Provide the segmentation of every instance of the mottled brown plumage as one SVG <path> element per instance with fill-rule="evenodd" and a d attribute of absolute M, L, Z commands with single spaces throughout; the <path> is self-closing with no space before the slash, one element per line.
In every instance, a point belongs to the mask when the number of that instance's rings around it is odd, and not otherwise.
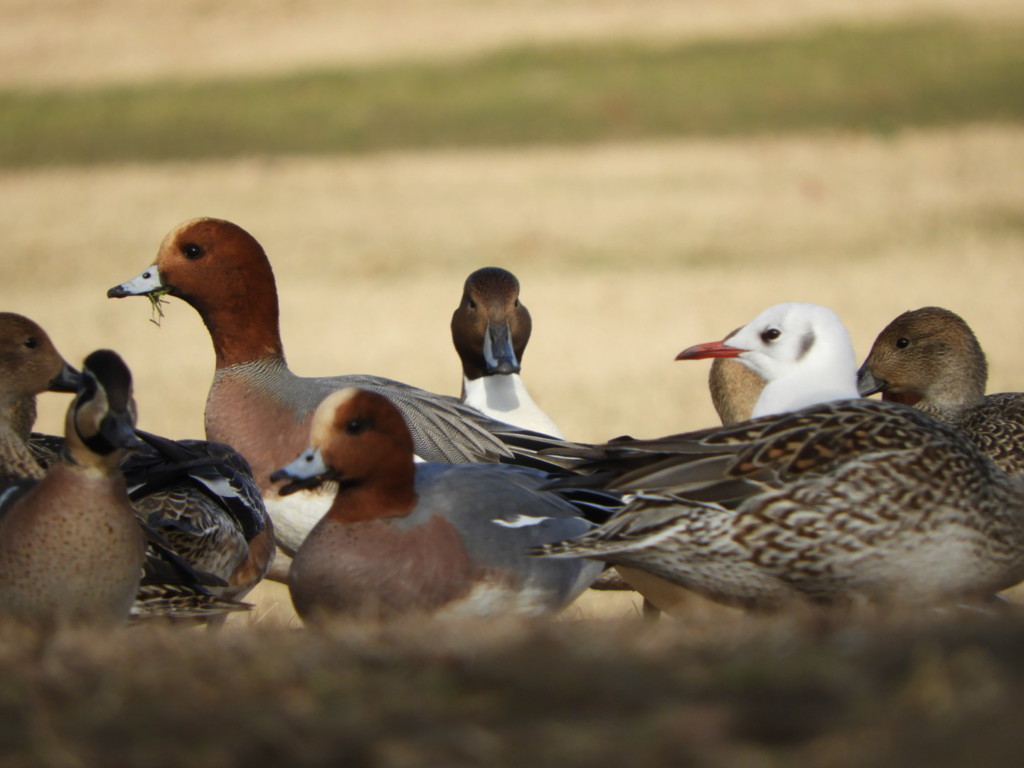
<path fill-rule="evenodd" d="M 645 570 L 723 603 L 758 609 L 774 608 L 796 599 L 832 605 L 866 600 L 882 603 L 927 603 L 986 596 L 1024 580 L 1024 482 L 1001 471 L 960 433 L 913 409 L 892 403 L 846 400 L 727 427 L 645 441 L 616 441 L 588 450 L 592 483 L 638 494 L 634 501 L 611 521 L 576 540 L 544 548 L 547 555 L 596 558 Z"/>
<path fill-rule="evenodd" d="M 139 431 L 145 445 L 122 464 L 136 514 L 178 556 L 199 575 L 207 592 L 231 602 L 241 599 L 264 577 L 273 560 L 274 550 L 273 530 L 249 467 L 242 456 L 227 445 L 200 440 L 176 441 Z"/>
<path fill-rule="evenodd" d="M 859 389 L 866 395 L 881 392 L 884 399 L 908 404 L 959 430 L 1007 472 L 1024 475 L 1024 393 L 1005 393 L 985 395 L 987 380 L 987 362 L 982 348 L 975 335 L 963 319 L 951 311 L 935 306 L 902 313 L 879 334 L 858 374 Z"/>

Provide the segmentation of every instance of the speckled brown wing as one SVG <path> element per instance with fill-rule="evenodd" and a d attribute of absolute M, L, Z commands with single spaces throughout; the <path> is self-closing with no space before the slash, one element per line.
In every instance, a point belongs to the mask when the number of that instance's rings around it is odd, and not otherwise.
<path fill-rule="evenodd" d="M 30 443 L 26 442 L 24 438 L 3 428 L 0 432 L 0 483 L 15 482 L 23 478 L 41 479 L 45 474 L 46 468 L 51 462 L 42 462 Z"/>
<path fill-rule="evenodd" d="M 980 404 L 965 411 L 956 426 L 1004 471 L 1016 475 L 1024 475 L 1024 393 L 1000 393 L 986 396 Z"/>
<path fill-rule="evenodd" d="M 1024 577 L 1022 488 L 955 431 L 908 407 L 870 401 L 848 401 L 814 407 L 788 416 L 766 418 L 738 427 L 702 431 L 651 441 L 617 441 L 595 449 L 602 455 L 586 464 L 610 487 L 640 492 L 630 505 L 610 522 L 576 540 L 546 549 L 546 553 L 563 556 L 584 555 L 643 569 L 727 603 L 770 608 L 793 596 L 830 603 L 857 594 L 884 601 L 898 590 L 905 599 L 926 600 L 938 595 L 983 594 L 1010 586 Z"/>
<path fill-rule="evenodd" d="M 176 552 L 156 530 L 142 523 L 142 528 L 147 538 L 146 556 L 141 579 L 130 613 L 131 620 L 164 619 L 217 620 L 230 612 L 247 610 L 253 606 L 223 594 L 227 583 L 216 575 L 199 569 Z"/>
<path fill-rule="evenodd" d="M 148 445 L 148 449 L 131 456 L 122 466 L 133 505 L 139 518 L 157 532 L 175 553 L 183 558 L 195 569 L 214 575 L 228 585 L 237 570 L 249 557 L 249 542 L 267 528 L 267 516 L 261 495 L 246 461 L 230 447 L 217 443 L 196 440 L 174 441 L 144 432 L 138 432 Z M 230 597 L 247 591 L 253 584 L 243 584 L 234 589 L 216 591 Z"/>
<path fill-rule="evenodd" d="M 158 528 L 170 547 L 198 569 L 214 574 L 226 581 L 247 555 L 247 543 L 238 528 L 225 522 L 218 506 L 199 490 L 184 484 L 161 493 L 143 496 L 132 502 L 136 512 L 151 525 Z"/>
<path fill-rule="evenodd" d="M 951 442 L 961 449 L 966 442 L 951 429 L 906 406 L 867 400 L 852 400 L 818 405 L 792 414 L 770 416 L 730 427 L 713 428 L 650 440 L 621 438 L 602 445 L 584 448 L 575 455 L 575 468 L 578 473 L 595 475 L 604 487 L 619 491 L 672 492 L 689 498 L 735 505 L 751 495 L 792 482 L 804 476 L 827 475 L 841 465 L 883 451 L 926 453 L 930 445 L 943 446 Z"/>
<path fill-rule="evenodd" d="M 51 466 L 59 460 L 65 437 L 33 432 L 28 442 L 28 446 L 36 461 L 44 468 Z"/>
<path fill-rule="evenodd" d="M 732 534 L 736 513 L 719 505 L 700 503 L 671 494 L 645 493 L 637 496 L 625 510 L 607 523 L 575 539 L 536 547 L 535 554 L 552 557 L 587 557 L 613 564 L 636 568 L 725 604 L 746 608 L 774 608 L 793 598 L 796 593 L 784 583 L 761 570 L 753 561 L 748 550 L 733 539 Z"/>

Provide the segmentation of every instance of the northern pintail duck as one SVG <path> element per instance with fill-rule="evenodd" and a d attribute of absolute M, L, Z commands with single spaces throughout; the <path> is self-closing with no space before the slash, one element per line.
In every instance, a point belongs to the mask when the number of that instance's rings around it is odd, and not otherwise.
<path fill-rule="evenodd" d="M 764 387 L 764 380 L 736 359 L 728 358 L 714 358 L 710 367 L 709 388 L 713 405 L 722 422 L 726 426 L 749 420 L 754 406 Z M 685 613 L 690 610 L 693 593 L 678 585 L 668 582 L 642 570 L 619 565 L 616 569 L 627 583 L 644 596 L 643 610 L 646 618 L 656 618 L 660 612 L 675 613 Z"/>
<path fill-rule="evenodd" d="M 722 340 L 695 345 L 680 352 L 676 359 L 737 358 L 765 382 L 751 412 L 752 417 L 782 413 L 820 402 L 858 397 L 855 354 L 848 331 L 835 313 L 826 307 L 804 302 L 787 302 L 767 308 L 746 325 Z"/>
<path fill-rule="evenodd" d="M 1003 469 L 1012 474 L 1024 474 L 1024 393 L 1004 393 L 985 395 L 988 371 L 985 355 L 974 333 L 960 316 L 943 308 L 926 307 L 900 314 L 879 334 L 858 374 L 858 385 L 864 397 L 881 391 L 883 399 L 908 404 L 961 431 Z"/>
<path fill-rule="evenodd" d="M 281 491 L 287 493 L 328 478 L 338 483 L 338 493 L 325 517 L 316 525 L 296 555 L 288 578 L 295 609 L 306 620 L 338 614 L 384 616 L 409 613 L 491 615 L 507 611 L 532 613 L 562 608 L 599 575 L 602 564 L 546 561 L 528 556 L 528 548 L 581 533 L 591 527 L 559 494 L 542 488 L 550 479 L 545 473 L 511 465 L 414 463 L 412 437 L 398 410 L 380 394 L 349 388 L 332 394 L 315 411 L 309 446 L 298 458 L 273 475 L 275 480 L 291 480 Z"/>
<path fill-rule="evenodd" d="M 918 411 L 899 404 L 846 398 L 735 425 L 644 441 L 626 439 L 584 450 L 574 458 L 589 456 L 590 482 L 636 496 L 628 507 L 609 522 L 575 540 L 543 548 L 548 556 L 590 557 L 638 568 L 723 603 L 750 608 L 774 608 L 796 599 L 826 604 L 868 601 L 883 603 L 926 603 L 985 597 L 1024 580 L 1024 482 L 1003 472 L 960 433 Z M 799 361 L 790 366 L 761 368 L 791 374 L 803 366 Z M 855 366 L 847 360 L 842 379 L 854 376 Z"/>
<path fill-rule="evenodd" d="M 108 296 L 148 295 L 152 298 L 167 294 L 184 300 L 197 310 L 211 335 L 217 365 L 205 408 L 206 438 L 231 445 L 249 461 L 262 491 L 282 549 L 293 554 L 330 505 L 334 490 L 301 493 L 289 499 L 279 497 L 268 476 L 306 448 L 313 411 L 328 394 L 342 388 L 357 387 L 379 392 L 397 405 L 412 431 L 416 453 L 422 460 L 452 462 L 512 460 L 518 450 L 505 442 L 523 431 L 489 419 L 460 401 L 377 376 L 357 375 L 311 378 L 295 376 L 286 363 L 279 330 L 279 309 L 274 275 L 265 252 L 253 236 L 232 222 L 202 217 L 183 223 L 164 237 L 155 263 L 135 278 L 109 290 Z M 528 437 L 526 454 L 533 454 L 533 439 Z"/>
<path fill-rule="evenodd" d="M 145 557 L 146 539 L 135 516 L 119 466 L 126 450 L 136 446 L 130 373 L 119 357 L 108 350 L 99 350 L 85 360 L 81 389 L 68 410 L 62 458 L 39 480 L 29 480 L 9 485 L 0 496 L 0 614 L 31 623 L 45 625 L 86 622 L 107 623 L 127 618 L 138 590 Z"/>
<path fill-rule="evenodd" d="M 548 547 L 548 554 L 564 557 L 592 557 L 641 569 L 724 604 L 768 610 L 798 599 L 819 603 L 926 603 L 985 597 L 1024 580 L 1024 488 L 1019 480 L 1002 472 L 961 434 L 908 407 L 870 400 L 843 400 L 738 424 L 654 440 L 614 442 L 595 448 L 591 468 L 606 487 L 637 494 L 632 503 L 608 523 L 577 539 Z"/>
<path fill-rule="evenodd" d="M 532 330 L 531 315 L 519 298 L 520 288 L 517 278 L 505 269 L 487 266 L 470 274 L 465 283 L 462 297 L 451 319 L 451 332 L 455 348 L 461 360 L 463 373 L 462 401 L 494 419 L 556 437 L 564 436 L 553 421 L 532 399 L 521 378 L 522 359 Z"/>

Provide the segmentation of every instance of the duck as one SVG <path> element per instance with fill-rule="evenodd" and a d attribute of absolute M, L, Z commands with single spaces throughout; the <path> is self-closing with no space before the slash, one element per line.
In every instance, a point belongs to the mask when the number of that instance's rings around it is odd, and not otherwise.
<path fill-rule="evenodd" d="M 254 605 L 225 593 L 231 588 L 223 579 L 198 569 L 177 553 L 157 529 L 152 528 L 136 518 L 146 541 L 145 559 L 138 589 L 129 613 L 129 621 L 138 624 L 150 622 L 204 624 L 212 630 L 223 626 L 229 615 L 250 610 Z"/>
<path fill-rule="evenodd" d="M 764 387 L 764 379 L 737 359 L 729 357 L 714 357 L 711 363 L 708 382 L 712 403 L 723 425 L 728 426 L 750 419 L 754 407 Z M 619 564 L 613 570 L 619 573 L 627 584 L 643 595 L 643 616 L 650 620 L 657 620 L 663 613 L 685 615 L 693 608 L 694 592 L 655 576 L 649 572 Z M 725 344 L 741 329 L 737 328 L 722 339 Z M 697 359 L 678 356 L 676 359 Z"/>
<path fill-rule="evenodd" d="M 185 222 L 170 231 L 159 246 L 156 261 L 133 279 L 109 289 L 108 297 L 147 296 L 154 302 L 167 295 L 181 299 L 196 309 L 209 332 L 215 353 L 215 371 L 205 407 L 204 421 L 207 440 L 229 444 L 246 458 L 254 472 L 276 532 L 278 547 L 291 556 L 332 503 L 334 488 L 328 484 L 315 491 L 302 491 L 287 499 L 280 496 L 268 477 L 305 448 L 314 411 L 327 394 L 353 386 L 380 392 L 400 409 L 412 432 L 417 456 L 424 461 L 457 462 L 531 461 L 539 449 L 550 444 L 544 436 L 487 418 L 455 397 L 436 394 L 383 377 L 356 374 L 325 377 L 300 377 L 289 369 L 281 340 L 276 283 L 269 259 L 257 239 L 238 225 L 221 219 L 199 217 Z"/>
<path fill-rule="evenodd" d="M 76 392 L 80 382 L 80 374 L 64 360 L 47 334 L 37 323 L 22 315 L 10 312 L 0 312 L 0 484 L 23 479 L 40 479 L 45 475 L 46 467 L 32 446 L 31 438 L 37 412 L 37 395 L 47 391 L 71 393 Z"/>
<path fill-rule="evenodd" d="M 120 465 L 136 515 L 157 542 L 186 563 L 191 575 L 189 582 L 202 584 L 202 590 L 196 590 L 199 615 L 220 624 L 229 612 L 246 610 L 252 606 L 241 601 L 265 578 L 273 564 L 276 549 L 272 526 L 250 467 L 239 453 L 227 445 L 204 440 L 173 440 L 136 428 L 141 445 Z M 175 618 L 192 612 L 188 602 L 176 605 L 153 594 L 144 612 L 141 605 L 136 614 L 167 616 L 171 608 Z M 168 582 L 160 577 L 143 581 L 165 586 Z M 216 600 L 203 598 L 203 591 Z"/>
<path fill-rule="evenodd" d="M 858 373 L 858 388 L 864 397 L 881 392 L 883 399 L 909 405 L 959 430 L 1005 471 L 1017 475 L 1024 474 L 1024 392 L 1007 392 L 986 395 L 988 369 L 985 354 L 975 334 L 961 316 L 945 308 L 927 306 L 900 314 L 879 333 Z"/>
<path fill-rule="evenodd" d="M 126 451 L 136 446 L 130 372 L 118 355 L 110 350 L 99 350 L 86 357 L 82 373 L 82 386 L 67 411 L 64 446 L 60 460 L 41 477 L 8 484 L 0 495 L 0 615 L 30 624 L 48 627 L 70 624 L 113 624 L 127 620 L 141 582 L 147 542 L 129 500 L 125 481 L 119 467 Z"/>
<path fill-rule="evenodd" d="M 563 440 L 564 435 L 554 422 L 536 403 L 530 395 L 521 377 L 522 359 L 532 331 L 532 317 L 520 298 L 520 283 L 514 274 L 500 267 L 486 267 L 473 271 L 466 279 L 460 301 L 451 318 L 451 332 L 454 346 L 462 364 L 463 377 L 461 401 L 490 418 Z M 629 591 L 633 588 L 611 569 L 606 569 L 590 587 L 598 590 Z M 621 507 L 621 498 L 598 498 L 588 511 L 588 519 L 600 521 L 607 519 L 610 510 Z M 649 614 L 652 607 L 645 606 Z"/>
<path fill-rule="evenodd" d="M 182 617 L 189 613 L 209 619 L 249 607 L 240 601 L 258 582 L 275 550 L 261 551 L 259 535 L 265 527 L 266 511 L 243 458 L 226 446 L 199 441 L 172 441 L 136 428 L 137 445 L 123 457 L 120 468 L 128 484 L 129 495 L 148 539 L 147 560 L 132 617 Z M 0 483 L 42 479 L 49 467 L 59 462 L 66 438 L 32 432 L 36 413 L 36 396 L 44 391 L 75 392 L 80 383 L 80 374 L 65 361 L 44 329 L 31 319 L 15 313 L 0 313 Z"/>
<path fill-rule="evenodd" d="M 450 320 L 453 343 L 461 361 L 463 375 L 461 401 L 495 420 L 517 425 L 526 429 L 560 438 L 565 437 L 553 420 L 539 407 L 530 395 L 521 378 L 522 359 L 532 331 L 532 319 L 526 306 L 520 301 L 520 282 L 510 271 L 497 267 L 485 267 L 472 272 L 465 281 L 462 297 Z"/>
<path fill-rule="evenodd" d="M 736 358 L 764 382 L 751 411 L 752 418 L 795 410 L 806 405 L 838 399 L 859 398 L 854 347 L 848 331 L 836 313 L 827 307 L 807 302 L 784 302 L 765 309 L 747 324 L 720 341 L 702 343 L 689 347 L 678 354 L 675 360 L 688 360 L 710 358 Z"/>
<path fill-rule="evenodd" d="M 775 610 L 794 604 L 835 606 L 878 605 L 923 605 L 986 599 L 1024 579 L 1024 481 L 1004 472 L 960 432 L 907 405 L 844 396 L 786 411 L 778 411 L 727 427 L 716 427 L 649 440 L 622 439 L 575 450 L 580 474 L 574 481 L 631 494 L 631 501 L 609 521 L 574 539 L 538 547 L 537 555 L 559 558 L 589 558 L 633 567 L 724 604 L 748 610 Z M 738 333 L 732 342 L 747 349 L 763 341 L 762 356 L 777 357 L 780 365 L 757 365 L 766 375 L 765 394 L 770 391 L 777 375 L 799 383 L 799 374 L 822 375 L 808 353 L 794 359 L 789 348 L 769 343 L 784 338 L 788 328 L 756 324 L 757 334 Z M 846 353 L 842 381 L 855 378 L 856 366 Z M 824 392 L 832 387 L 804 385 L 801 392 Z M 749 365 L 753 356 L 738 356 Z"/>
<path fill-rule="evenodd" d="M 139 593 L 131 614 L 132 619 L 198 619 L 213 627 L 222 625 L 228 614 L 253 607 L 242 599 L 270 573 L 276 552 L 272 527 L 250 469 L 242 456 L 228 446 L 203 440 L 173 440 L 136 428 L 139 445 L 122 460 L 121 469 L 128 485 L 129 497 L 148 539 L 147 559 Z M 64 439 L 32 432 L 30 448 L 47 467 L 57 461 Z"/>
<path fill-rule="evenodd" d="M 298 550 L 289 573 L 289 588 L 296 611 L 305 622 L 320 623 L 337 617 L 390 618 L 407 615 L 446 616 L 494 616 L 509 613 L 532 615 L 558 610 L 568 604 L 598 576 L 604 566 L 597 562 L 558 563 L 535 559 L 526 553 L 531 547 L 577 535 L 593 526 L 560 493 L 544 490 L 551 477 L 539 470 L 498 463 L 447 464 L 415 462 L 413 436 L 396 406 L 378 392 L 349 387 L 330 394 L 315 410 L 308 446 L 294 460 L 271 475 L 274 482 L 286 481 L 281 490 L 285 495 L 330 478 L 338 486 L 334 502 Z"/>
<path fill-rule="evenodd" d="M 734 358 L 714 358 L 711 363 L 708 382 L 713 406 L 723 425 L 728 426 L 749 420 L 754 407 L 764 387 L 764 379 Z M 614 568 L 629 586 L 643 595 L 643 614 L 646 619 L 655 620 L 663 613 L 684 615 L 693 609 L 694 593 L 676 584 L 668 582 L 640 569 L 619 565 Z M 731 334 L 722 341 L 730 339 Z"/>

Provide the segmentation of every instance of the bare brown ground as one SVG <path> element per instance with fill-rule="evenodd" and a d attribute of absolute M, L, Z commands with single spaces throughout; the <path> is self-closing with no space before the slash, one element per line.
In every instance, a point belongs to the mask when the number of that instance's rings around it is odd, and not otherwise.
<path fill-rule="evenodd" d="M 104 82 L 271 72 L 344 63 L 371 63 L 398 58 L 429 58 L 463 56 L 502 46 L 615 38 L 656 41 L 698 38 L 749 36 L 831 22 L 881 22 L 913 16 L 934 15 L 994 20 L 1024 16 L 1024 6 L 1015 0 L 686 0 L 518 0 L 498 3 L 475 0 L 345 0 L 272 0 L 265 2 L 190 0 L 46 0 L 0 0 L 0 84 L 92 84 Z"/>

